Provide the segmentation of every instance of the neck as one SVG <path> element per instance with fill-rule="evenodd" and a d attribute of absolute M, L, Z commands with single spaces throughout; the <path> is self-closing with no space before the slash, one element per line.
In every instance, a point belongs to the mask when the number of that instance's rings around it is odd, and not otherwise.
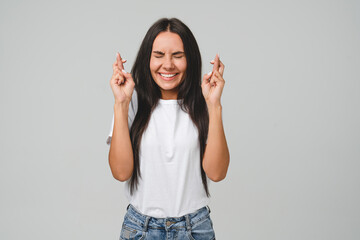
<path fill-rule="evenodd" d="M 167 92 L 162 91 L 161 98 L 161 99 L 168 100 L 176 100 L 177 98 L 177 91 L 165 91 Z"/>

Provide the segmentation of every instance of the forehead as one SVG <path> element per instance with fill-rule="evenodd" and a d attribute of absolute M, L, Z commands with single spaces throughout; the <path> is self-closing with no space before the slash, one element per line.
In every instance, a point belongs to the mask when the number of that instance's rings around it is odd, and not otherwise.
<path fill-rule="evenodd" d="M 153 43 L 153 50 L 164 51 L 184 51 L 183 44 L 183 43 L 179 35 L 175 33 L 169 32 L 162 32 L 158 34 Z"/>

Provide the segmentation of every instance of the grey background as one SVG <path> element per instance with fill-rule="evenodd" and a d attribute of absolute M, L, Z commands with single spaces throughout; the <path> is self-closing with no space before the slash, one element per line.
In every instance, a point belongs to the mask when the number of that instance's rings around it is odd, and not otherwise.
<path fill-rule="evenodd" d="M 360 162 L 360 67 L 360 1 L 279 1 L 67 1 L 1 1 L 0 3 L 0 109 L 1 113 L 0 136 L 0 239 L 118 239 L 127 202 L 123 194 L 123 184 L 112 177 L 108 163 L 108 147 L 105 142 L 110 127 L 114 101 L 109 82 L 117 50 L 128 60 L 124 68 L 130 70 L 142 39 L 150 25 L 161 17 L 177 17 L 188 25 L 197 39 L 203 58 L 203 73 L 211 71 L 210 62 L 217 52 L 226 66 L 224 76 L 226 83 L 222 96 L 223 120 L 231 157 L 227 179 L 218 183 L 211 183 L 212 200 L 210 205 L 217 239 L 277 240 L 282 239 L 360 239 L 360 233 Z"/>

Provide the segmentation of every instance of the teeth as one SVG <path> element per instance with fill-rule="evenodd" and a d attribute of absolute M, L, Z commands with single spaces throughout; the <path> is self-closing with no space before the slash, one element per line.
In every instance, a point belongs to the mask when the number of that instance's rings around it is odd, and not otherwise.
<path fill-rule="evenodd" d="M 177 74 L 162 74 L 160 73 L 161 76 L 170 78 L 171 77 L 175 76 Z"/>

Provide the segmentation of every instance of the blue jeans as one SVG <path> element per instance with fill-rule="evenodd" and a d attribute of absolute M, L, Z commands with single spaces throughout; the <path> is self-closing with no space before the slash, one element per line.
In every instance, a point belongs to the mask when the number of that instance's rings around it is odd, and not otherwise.
<path fill-rule="evenodd" d="M 210 217 L 210 208 L 207 206 L 203 207 L 192 213 L 180 217 L 172 218 L 156 218 L 141 214 L 130 203 L 127 208 L 127 213 L 125 214 L 120 236 L 120 240 L 126 240 L 130 239 L 139 240 L 168 240 L 172 239 L 181 240 L 215 240 L 215 234 L 212 221 Z"/>

